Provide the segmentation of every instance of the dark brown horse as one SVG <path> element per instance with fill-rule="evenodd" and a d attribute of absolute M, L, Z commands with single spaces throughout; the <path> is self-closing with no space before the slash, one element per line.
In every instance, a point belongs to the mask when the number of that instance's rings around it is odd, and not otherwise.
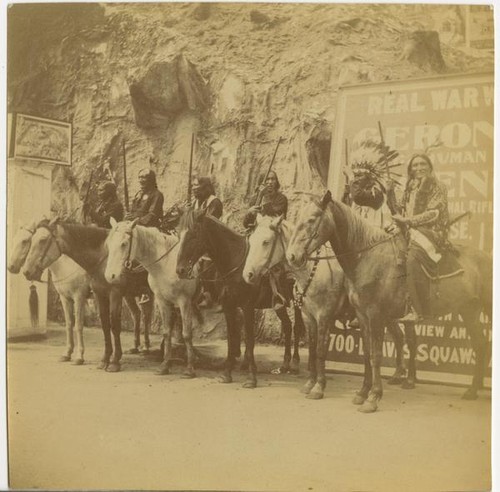
<path fill-rule="evenodd" d="M 296 267 L 305 263 L 312 252 L 325 242 L 329 241 L 346 276 L 349 300 L 354 307 L 363 329 L 365 352 L 365 373 L 363 385 L 353 402 L 363 406 L 359 409 L 364 412 L 376 411 L 378 402 L 382 396 L 382 384 L 380 372 L 384 327 L 389 320 L 399 318 L 404 314 L 407 289 L 404 267 L 397 263 L 397 249 L 406 247 L 402 234 L 393 236 L 371 226 L 348 207 L 332 198 L 329 191 L 319 203 L 314 201 L 305 207 L 293 233 L 287 252 L 287 260 Z M 479 320 L 481 312 L 491 316 L 492 291 L 492 255 L 471 248 L 459 247 L 459 261 L 464 271 L 462 275 L 441 279 L 439 285 L 439 297 L 435 296 L 431 299 L 431 312 L 437 316 L 453 313 L 460 314 L 468 330 L 476 356 L 476 365 L 471 387 L 464 394 L 464 399 L 476 399 L 478 389 L 482 387 L 488 344 Z"/>
<path fill-rule="evenodd" d="M 153 295 L 147 282 L 147 276 L 142 274 L 132 277 L 119 286 L 109 284 L 106 280 L 104 274 L 108 253 L 105 243 L 109 230 L 94 227 L 72 224 L 61 222 L 56 219 L 49 223 L 45 222 L 40 223 L 33 236 L 30 250 L 26 259 L 23 272 L 27 280 L 38 280 L 44 270 L 64 254 L 71 258 L 85 270 L 90 277 L 92 287 L 98 302 L 101 325 L 104 335 L 105 346 L 103 356 L 98 367 L 109 372 L 117 372 L 121 370 L 120 362 L 122 351 L 120 336 L 121 330 L 121 314 L 123 297 L 131 299 L 146 292 L 152 299 Z M 147 318 L 151 319 L 152 308 L 154 304 L 150 301 L 147 311 Z M 114 348 L 111 337 L 113 333 Z"/>
<path fill-rule="evenodd" d="M 218 220 L 205 214 L 204 211 L 186 211 L 181 222 L 181 243 L 179 249 L 177 263 L 177 272 L 180 278 L 190 278 L 195 263 L 204 255 L 208 255 L 213 261 L 220 275 L 218 281 L 224 284 L 221 300 L 227 326 L 228 351 L 223 375 L 220 381 L 228 383 L 232 381 L 232 372 L 237 358 L 240 354 L 240 331 L 237 321 L 237 312 L 239 307 L 243 311 L 246 349 L 245 360 L 248 366 L 248 377 L 243 386 L 247 388 L 255 388 L 257 384 L 257 371 L 254 356 L 254 331 L 255 309 L 264 309 L 272 307 L 270 286 L 265 282 L 258 286 L 249 285 L 244 281 L 242 274 L 247 253 L 246 237 L 236 232 Z M 275 311 L 280 319 L 285 337 L 285 350 L 283 370 L 289 370 L 291 359 L 291 339 L 292 325 L 284 306 Z M 292 366 L 298 370 L 299 361 L 298 346 L 300 335 L 303 331 L 303 324 L 300 310 L 296 308 L 294 328 L 294 350 Z"/>

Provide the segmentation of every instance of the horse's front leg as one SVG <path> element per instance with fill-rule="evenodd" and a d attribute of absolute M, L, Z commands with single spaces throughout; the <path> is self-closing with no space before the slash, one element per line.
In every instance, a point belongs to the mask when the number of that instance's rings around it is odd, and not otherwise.
<path fill-rule="evenodd" d="M 309 315 L 305 315 L 305 321 L 307 326 L 308 340 L 308 363 L 309 377 L 301 390 L 301 392 L 307 395 L 309 394 L 316 383 L 317 379 L 317 365 L 316 361 L 317 355 L 317 346 L 318 328 L 316 319 Z"/>
<path fill-rule="evenodd" d="M 66 341 L 66 353 L 59 358 L 59 362 L 66 362 L 71 360 L 71 356 L 73 352 L 74 348 L 73 325 L 73 302 L 70 298 L 60 294 L 60 298 L 62 305 L 65 319 Z"/>
<path fill-rule="evenodd" d="M 98 366 L 99 369 L 107 369 L 112 352 L 111 330 L 110 321 L 110 302 L 108 293 L 96 292 L 95 295 L 96 296 L 99 308 L 99 315 L 105 343 L 104 352 L 101 361 Z"/>
<path fill-rule="evenodd" d="M 174 308 L 173 304 L 159 297 L 158 296 L 157 301 L 162 323 L 163 341 L 163 356 L 161 364 L 154 374 L 159 375 L 167 375 L 170 371 L 170 365 L 172 357 L 172 343 L 171 339 L 173 320 Z"/>
<path fill-rule="evenodd" d="M 137 304 L 135 297 L 130 295 L 126 295 L 124 299 L 130 313 L 132 317 L 134 325 L 134 346 L 126 351 L 127 354 L 138 354 L 140 346 L 140 324 L 141 312 Z"/>
<path fill-rule="evenodd" d="M 276 313 L 281 322 L 281 327 L 283 334 L 284 332 L 285 344 L 284 357 L 282 366 L 272 371 L 274 373 L 282 374 L 290 371 L 291 353 L 291 345 L 292 327 L 291 322 L 285 307 L 282 307 L 276 311 Z"/>
<path fill-rule="evenodd" d="M 387 323 L 387 328 L 393 340 L 395 345 L 396 357 L 396 365 L 395 372 L 388 381 L 388 384 L 392 385 L 401 384 L 405 378 L 406 374 L 406 370 L 404 366 L 403 357 L 404 341 L 404 337 L 402 333 L 398 323 L 393 320 Z"/>
<path fill-rule="evenodd" d="M 383 391 L 381 372 L 382 353 L 384 334 L 384 326 L 378 317 L 375 319 L 370 317 L 368 321 L 369 325 L 369 335 L 371 339 L 370 348 L 370 358 L 373 381 L 373 383 L 368 397 L 363 404 L 358 410 L 363 413 L 372 413 L 376 411 L 378 407 L 378 402 L 382 399 Z"/>
<path fill-rule="evenodd" d="M 408 370 L 408 374 L 406 379 L 402 383 L 402 389 L 414 389 L 417 380 L 416 373 L 417 340 L 414 322 L 406 322 L 405 325 L 405 337 L 408 348 L 409 353 Z"/>
<path fill-rule="evenodd" d="M 300 370 L 299 344 L 302 336 L 303 336 L 305 329 L 302 313 L 301 309 L 294 305 L 294 323 L 293 327 L 294 345 L 294 349 L 291 366 L 290 372 L 293 374 L 299 374 Z"/>
<path fill-rule="evenodd" d="M 248 372 L 247 379 L 243 385 L 244 388 L 255 388 L 257 385 L 257 378 L 256 376 L 257 372 L 254 357 L 254 351 L 255 339 L 254 334 L 255 312 L 253 305 L 247 306 L 243 309 L 245 330 L 245 342 L 246 346 L 245 351 L 245 359 L 248 365 Z"/>
<path fill-rule="evenodd" d="M 356 405 L 362 405 L 368 397 L 368 395 L 372 386 L 372 370 L 370 360 L 370 354 L 371 338 L 369 333 L 368 320 L 357 310 L 357 317 L 361 327 L 363 346 L 364 370 L 364 377 L 361 389 L 357 391 L 352 401 Z"/>
<path fill-rule="evenodd" d="M 153 312 L 155 303 L 153 293 L 150 293 L 149 296 L 150 297 L 149 301 L 144 304 L 141 304 L 140 307 L 141 312 L 144 326 L 144 345 L 140 351 L 144 354 L 148 354 L 151 346 L 150 341 L 150 330 Z"/>
<path fill-rule="evenodd" d="M 122 354 L 121 339 L 121 329 L 122 295 L 118 290 L 112 290 L 110 297 L 110 308 L 111 328 L 114 344 L 114 349 L 110 364 L 107 368 L 107 372 L 118 372 L 121 370 L 121 366 L 120 362 Z"/>
<path fill-rule="evenodd" d="M 240 329 L 237 323 L 237 309 L 235 305 L 225 302 L 223 305 L 223 310 L 226 322 L 227 332 L 227 343 L 228 347 L 226 360 L 225 361 L 223 374 L 218 378 L 221 383 L 232 383 L 232 371 L 236 362 L 236 358 L 241 355 L 240 338 Z"/>
<path fill-rule="evenodd" d="M 84 341 L 83 336 L 84 318 L 84 314 L 86 301 L 86 297 L 84 294 L 75 296 L 74 300 L 74 304 L 75 324 L 74 329 L 76 333 L 78 358 L 73 361 L 75 365 L 84 365 Z"/>
<path fill-rule="evenodd" d="M 182 320 L 182 334 L 186 346 L 187 358 L 187 367 L 182 376 L 186 378 L 192 378 L 196 377 L 194 367 L 195 355 L 192 338 L 193 309 L 191 299 L 185 299 L 179 304 Z"/>

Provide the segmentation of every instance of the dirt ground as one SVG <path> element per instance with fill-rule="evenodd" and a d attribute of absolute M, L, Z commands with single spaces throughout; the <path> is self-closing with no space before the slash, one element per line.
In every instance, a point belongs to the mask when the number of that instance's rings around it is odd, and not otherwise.
<path fill-rule="evenodd" d="M 357 490 L 376 491 L 485 490 L 490 488 L 490 440 L 491 392 L 483 391 L 477 401 L 467 402 L 460 399 L 462 388 L 420 384 L 413 392 L 385 385 L 384 397 L 377 414 L 359 414 L 351 403 L 353 393 L 361 384 L 361 377 L 330 373 L 325 398 L 320 401 L 306 400 L 298 390 L 305 380 L 307 355 L 303 349 L 302 375 L 275 376 L 268 371 L 280 361 L 282 348 L 257 346 L 256 351 L 260 372 L 258 389 L 250 390 L 240 387 L 245 375 L 237 371 L 233 385 L 223 385 L 216 381 L 217 371 L 200 369 L 196 380 L 180 379 L 182 367 L 174 366 L 172 375 L 156 377 L 153 373 L 158 363 L 154 356 L 123 355 L 123 372 L 112 374 L 96 369 L 102 347 L 102 335 L 99 329 L 85 329 L 87 364 L 80 366 L 57 362 L 65 344 L 62 328 L 52 327 L 46 340 L 10 343 L 8 349 L 8 378 L 10 485 L 14 488 L 68 489 L 168 489 L 265 490 Z M 199 348 L 203 353 L 224 354 L 222 342 Z M 131 333 L 123 333 L 124 347 L 131 347 Z M 153 336 L 154 347 L 159 347 L 159 336 Z"/>

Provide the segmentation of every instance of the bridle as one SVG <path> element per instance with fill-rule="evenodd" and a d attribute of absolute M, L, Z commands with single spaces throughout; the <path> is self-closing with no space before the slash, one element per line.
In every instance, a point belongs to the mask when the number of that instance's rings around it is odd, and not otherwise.
<path fill-rule="evenodd" d="M 57 247 L 60 256 L 61 255 L 63 254 L 62 250 L 52 229 L 47 225 L 39 225 L 36 229 L 42 228 L 46 229 L 49 233 L 50 235 L 50 239 L 47 243 L 39 259 L 40 264 L 43 264 L 43 260 L 44 260 L 53 242 L 54 242 Z M 25 229 L 28 230 L 30 229 Z"/>
<path fill-rule="evenodd" d="M 147 265 L 142 265 L 142 264 L 137 267 L 133 268 L 133 262 L 130 257 L 132 253 L 133 229 L 129 230 L 131 231 L 126 231 L 125 234 L 130 237 L 128 250 L 126 258 L 123 263 L 124 268 L 132 272 L 140 272 L 149 267 L 155 264 L 167 256 L 175 247 L 180 241 L 175 242 L 168 250 L 159 257 L 152 262 Z"/>
<path fill-rule="evenodd" d="M 281 232 L 280 225 L 274 227 L 270 227 L 271 230 L 273 230 L 274 234 L 273 242 L 271 248 L 269 256 L 267 258 L 262 270 L 262 275 L 267 275 L 277 263 L 271 265 L 272 260 L 279 240 L 285 252 L 286 250 Z"/>

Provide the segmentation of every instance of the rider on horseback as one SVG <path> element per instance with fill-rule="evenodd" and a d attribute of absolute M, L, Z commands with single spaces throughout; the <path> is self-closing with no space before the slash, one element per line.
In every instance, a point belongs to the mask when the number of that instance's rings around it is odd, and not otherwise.
<path fill-rule="evenodd" d="M 205 210 L 207 215 L 220 219 L 223 212 L 223 205 L 220 199 L 216 197 L 214 187 L 210 177 L 204 176 L 194 176 L 192 183 L 192 189 L 195 200 L 193 206 L 194 210 Z M 217 295 L 213 287 L 202 281 L 214 281 L 216 276 L 215 267 L 211 259 L 207 257 L 202 257 L 199 262 L 200 276 L 202 282 L 199 306 L 208 308 L 213 305 L 214 299 Z"/>
<path fill-rule="evenodd" d="M 434 264 L 438 263 L 442 256 L 441 251 L 446 247 L 449 222 L 447 190 L 444 184 L 435 177 L 431 160 L 426 154 L 417 154 L 410 159 L 408 167 L 408 178 L 403 196 L 402 203 L 398 204 L 395 196 L 393 183 L 389 183 L 388 190 L 388 199 L 398 213 L 393 215 L 394 223 L 388 228 L 393 231 L 397 225 L 409 230 L 409 243 L 407 255 L 407 284 L 413 310 L 401 321 L 421 321 L 423 317 L 429 315 L 430 287 L 429 281 L 422 267 L 422 263 L 431 260 Z"/>
<path fill-rule="evenodd" d="M 117 189 L 115 184 L 110 181 L 104 181 L 99 185 L 97 193 L 99 201 L 95 210 L 89 210 L 87 214 L 91 222 L 99 227 L 110 229 L 111 228 L 110 219 L 112 217 L 117 221 L 123 220 L 124 212 L 124 208 L 117 195 Z"/>

